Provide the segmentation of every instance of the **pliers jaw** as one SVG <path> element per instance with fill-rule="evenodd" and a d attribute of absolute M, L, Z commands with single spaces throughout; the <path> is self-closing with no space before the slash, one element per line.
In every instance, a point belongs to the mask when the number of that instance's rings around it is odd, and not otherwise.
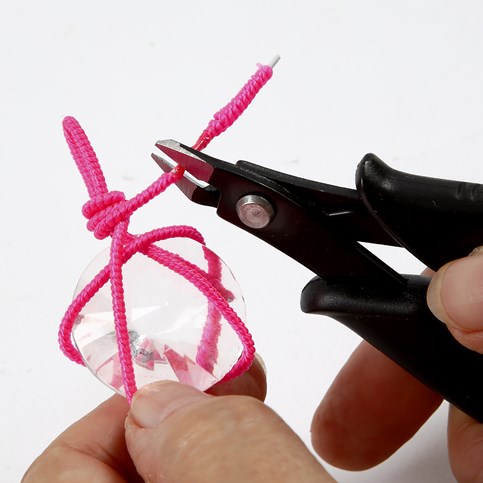
<path fill-rule="evenodd" d="M 187 151 L 185 147 L 176 141 L 172 140 L 165 140 L 163 141 L 157 141 L 156 146 L 169 157 L 162 157 L 157 154 L 152 153 L 152 158 L 164 172 L 168 172 L 179 165 L 183 167 L 185 171 L 182 178 L 176 183 L 178 187 L 189 200 L 202 205 L 216 207 L 219 199 L 219 191 L 208 183 L 213 170 L 210 165 L 204 162 L 195 155 Z M 197 175 L 192 174 L 193 170 Z"/>

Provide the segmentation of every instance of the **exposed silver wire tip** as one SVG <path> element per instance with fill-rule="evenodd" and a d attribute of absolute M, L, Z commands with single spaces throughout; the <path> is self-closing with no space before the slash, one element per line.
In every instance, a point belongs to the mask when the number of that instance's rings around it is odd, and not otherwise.
<path fill-rule="evenodd" d="M 280 61 L 281 58 L 279 54 L 275 55 L 269 63 L 268 65 L 273 68 L 274 68 L 276 64 Z"/>

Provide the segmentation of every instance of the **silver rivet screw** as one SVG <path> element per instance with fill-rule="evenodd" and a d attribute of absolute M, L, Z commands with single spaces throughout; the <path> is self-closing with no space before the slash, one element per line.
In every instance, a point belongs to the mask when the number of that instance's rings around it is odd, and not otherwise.
<path fill-rule="evenodd" d="M 271 204 L 263 197 L 256 195 L 245 195 L 237 202 L 236 209 L 238 216 L 242 223 L 250 228 L 259 229 L 266 227 L 271 221 L 274 215 L 274 210 Z"/>

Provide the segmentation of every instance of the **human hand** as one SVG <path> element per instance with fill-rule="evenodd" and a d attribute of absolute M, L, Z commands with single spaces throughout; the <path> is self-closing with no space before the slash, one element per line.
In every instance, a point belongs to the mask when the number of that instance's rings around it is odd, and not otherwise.
<path fill-rule="evenodd" d="M 104 483 L 131 482 L 242 482 L 293 481 L 316 482 L 333 481 L 291 429 L 271 410 L 260 401 L 264 399 L 266 390 L 265 372 L 256 360 L 251 370 L 236 380 L 212 388 L 213 397 L 188 386 L 170 382 L 155 383 L 140 390 L 135 396 L 130 411 L 126 399 L 117 395 L 112 397 L 59 436 L 32 465 L 24 477 L 23 483 L 87 482 L 92 481 Z"/>
<path fill-rule="evenodd" d="M 68 481 L 143 481 L 142 477 L 149 481 L 332 481 L 298 438 L 273 411 L 259 402 L 265 395 L 265 375 L 259 364 L 255 364 L 249 372 L 237 380 L 214 388 L 213 393 L 221 397 L 214 398 L 189 387 L 173 383 L 159 383 L 141 390 L 135 399 L 124 428 L 124 421 L 129 409 L 124 398 L 114 396 L 57 438 L 34 463 L 24 478 L 24 482 L 59 481 L 67 476 Z M 313 444 L 318 453 L 333 465 L 352 470 L 364 469 L 375 465 L 387 458 L 412 436 L 441 403 L 442 399 L 364 341 L 342 369 L 315 414 L 312 425 Z M 483 352 L 483 273 L 483 257 L 479 251 L 474 256 L 448 264 L 434 276 L 428 292 L 428 303 L 435 315 L 446 324 L 457 339 L 469 348 Z M 451 407 L 448 433 L 451 465 L 458 481 L 481 481 L 483 473 L 483 427 L 457 409 Z M 228 394 L 246 394 L 256 397 L 232 396 Z"/>
<path fill-rule="evenodd" d="M 333 383 L 316 412 L 312 424 L 312 438 L 315 449 L 327 461 L 335 466 L 352 470 L 361 470 L 374 466 L 388 457 L 415 434 L 420 427 L 441 403 L 442 399 L 366 342 L 362 342 L 350 358 Z M 455 338 L 468 348 L 483 353 L 483 247 L 474 251 L 472 256 L 446 264 L 433 277 L 428 292 L 428 305 L 436 317 L 446 324 Z M 455 477 L 462 482 L 483 482 L 483 426 L 456 408 L 450 407 L 448 424 L 448 441 L 450 462 Z"/>

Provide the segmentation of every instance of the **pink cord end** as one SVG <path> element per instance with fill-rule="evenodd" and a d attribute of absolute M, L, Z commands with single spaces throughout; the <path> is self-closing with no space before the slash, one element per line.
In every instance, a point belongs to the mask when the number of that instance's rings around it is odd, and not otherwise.
<path fill-rule="evenodd" d="M 269 65 L 259 65 L 258 69 L 255 73 L 232 100 L 224 107 L 217 112 L 207 126 L 193 146 L 193 149 L 201 151 L 210 143 L 212 139 L 226 130 L 237 120 L 250 104 L 262 87 L 266 84 L 273 74 L 273 68 Z"/>

